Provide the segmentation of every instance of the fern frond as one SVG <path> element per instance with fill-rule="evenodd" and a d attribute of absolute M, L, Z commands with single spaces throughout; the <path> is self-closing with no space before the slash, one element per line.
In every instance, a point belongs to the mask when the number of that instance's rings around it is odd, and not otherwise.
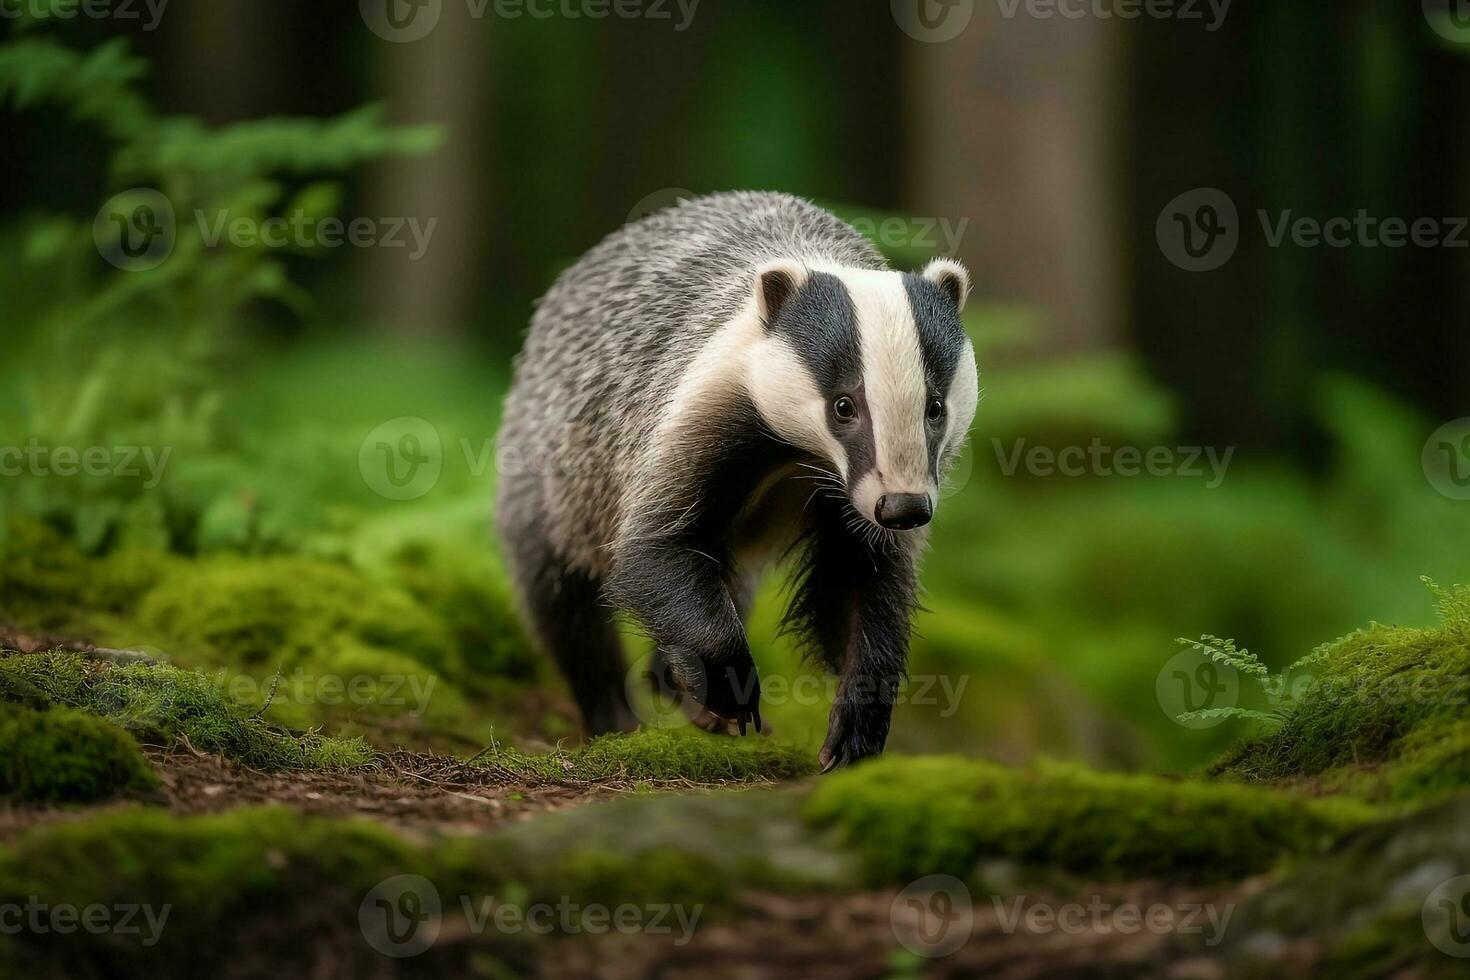
<path fill-rule="evenodd" d="M 1218 707 L 1187 712 L 1177 716 L 1177 720 L 1182 722 L 1226 719 L 1255 721 L 1279 726 L 1284 721 L 1284 717 L 1278 713 L 1235 707 Z"/>
<path fill-rule="evenodd" d="M 1180 637 L 1176 642 L 1196 650 L 1214 662 L 1231 667 L 1246 674 L 1260 678 L 1269 677 L 1269 670 L 1262 662 L 1247 650 L 1238 648 L 1232 639 L 1217 637 L 1205 634 L 1198 641 Z"/>

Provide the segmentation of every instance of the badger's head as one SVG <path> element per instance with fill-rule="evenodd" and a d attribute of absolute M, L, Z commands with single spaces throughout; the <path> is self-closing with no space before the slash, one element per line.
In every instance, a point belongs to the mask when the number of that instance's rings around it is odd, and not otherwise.
<path fill-rule="evenodd" d="M 767 263 L 755 271 L 752 302 L 764 330 L 749 359 L 747 384 L 760 415 L 778 436 L 822 459 L 840 483 L 857 515 L 890 530 L 909 530 L 929 523 L 937 503 L 941 476 L 963 447 L 979 397 L 975 353 L 959 319 L 969 291 L 969 276 L 958 262 L 937 258 L 920 275 L 783 261 Z"/>

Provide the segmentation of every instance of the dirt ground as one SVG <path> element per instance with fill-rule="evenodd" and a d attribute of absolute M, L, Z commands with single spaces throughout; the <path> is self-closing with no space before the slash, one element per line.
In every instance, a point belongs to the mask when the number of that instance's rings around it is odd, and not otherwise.
<path fill-rule="evenodd" d="M 380 755 L 374 769 L 350 773 L 314 771 L 266 773 L 205 752 L 148 748 L 144 750 L 157 772 L 162 785 L 156 796 L 84 808 L 0 805 L 0 840 L 8 840 L 32 826 L 142 805 L 161 806 L 180 814 L 214 813 L 245 806 L 279 804 L 326 816 L 371 818 L 407 833 L 475 833 L 506 821 L 525 820 L 537 815 L 628 793 L 629 787 L 613 782 L 560 785 L 530 785 L 507 778 L 494 770 L 467 766 L 451 759 L 400 751 Z"/>

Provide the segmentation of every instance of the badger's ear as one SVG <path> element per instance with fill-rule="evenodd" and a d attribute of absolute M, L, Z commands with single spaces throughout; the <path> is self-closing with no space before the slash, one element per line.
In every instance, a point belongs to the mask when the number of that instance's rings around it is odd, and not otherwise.
<path fill-rule="evenodd" d="M 755 294 L 758 311 L 765 326 L 769 327 L 781 310 L 806 281 L 807 271 L 800 263 L 787 259 L 779 259 L 764 264 L 757 269 L 755 283 Z"/>
<path fill-rule="evenodd" d="M 945 258 L 937 258 L 930 262 L 923 272 L 924 277 L 938 286 L 953 303 L 959 312 L 964 310 L 971 287 L 970 277 L 963 265 L 953 259 Z"/>

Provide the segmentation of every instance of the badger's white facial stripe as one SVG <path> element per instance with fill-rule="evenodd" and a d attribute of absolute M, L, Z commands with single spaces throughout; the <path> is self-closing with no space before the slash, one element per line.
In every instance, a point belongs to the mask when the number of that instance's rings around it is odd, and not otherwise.
<path fill-rule="evenodd" d="M 964 347 L 948 391 L 945 396 L 948 410 L 948 419 L 939 457 L 942 462 L 941 470 L 952 461 L 962 449 L 975 416 L 978 404 L 978 369 L 973 345 L 967 342 Z"/>
<path fill-rule="evenodd" d="M 874 513 L 878 497 L 885 493 L 925 493 L 933 495 L 935 490 L 929 457 L 925 415 L 929 386 L 914 312 L 900 273 L 842 268 L 827 270 L 840 278 L 851 296 L 860 335 L 864 392 L 874 434 L 876 493 L 871 488 L 873 481 L 858 481 L 868 489 L 852 488 L 855 503 L 867 517 Z"/>
<path fill-rule="evenodd" d="M 845 450 L 831 432 L 826 421 L 826 399 L 802 358 L 786 339 L 777 335 L 768 335 L 749 348 L 746 357 L 747 386 L 753 402 L 764 420 L 782 439 L 832 463 L 845 481 L 849 469 Z"/>

